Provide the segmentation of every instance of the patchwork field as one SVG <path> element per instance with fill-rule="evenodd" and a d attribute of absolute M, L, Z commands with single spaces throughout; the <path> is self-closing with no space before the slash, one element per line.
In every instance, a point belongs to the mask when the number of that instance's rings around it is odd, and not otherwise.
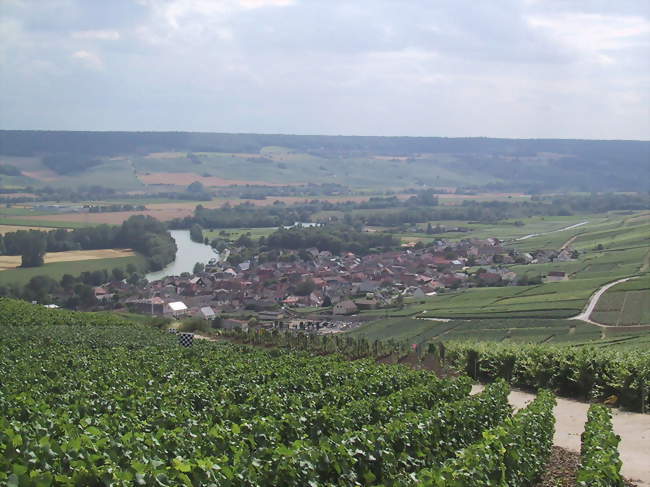
<path fill-rule="evenodd" d="M 177 218 L 183 218 L 193 214 L 193 208 L 173 208 L 169 207 L 164 209 L 152 209 L 141 211 L 128 211 L 116 212 L 94 213 L 66 213 L 60 214 L 29 217 L 23 217 L 22 221 L 28 222 L 33 221 L 43 222 L 48 225 L 48 222 L 56 222 L 62 225 L 69 223 L 76 223 L 88 225 L 107 224 L 118 225 L 135 215 L 149 215 L 161 221 L 168 221 Z"/>
<path fill-rule="evenodd" d="M 84 261 L 102 259 L 111 259 L 129 257 L 135 256 L 135 252 L 129 249 L 99 249 L 97 250 L 84 250 L 46 253 L 44 257 L 45 264 L 79 261 Z M 0 255 L 0 271 L 18 268 L 21 263 L 21 256 L 16 256 Z"/>

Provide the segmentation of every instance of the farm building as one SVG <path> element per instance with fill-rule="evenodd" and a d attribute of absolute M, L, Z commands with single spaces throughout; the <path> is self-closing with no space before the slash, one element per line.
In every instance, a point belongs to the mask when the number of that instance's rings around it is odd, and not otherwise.
<path fill-rule="evenodd" d="M 208 306 L 200 308 L 200 313 L 201 317 L 207 320 L 211 320 L 215 318 L 216 317 L 216 313 L 215 312 L 210 306 Z"/>
<path fill-rule="evenodd" d="M 346 300 L 341 302 L 334 305 L 332 313 L 335 315 L 341 315 L 352 314 L 358 311 L 357 305 L 353 301 L 349 300 Z"/>
<path fill-rule="evenodd" d="M 181 316 L 187 313 L 188 309 L 188 308 L 183 302 L 179 301 L 175 302 L 171 302 L 167 304 L 169 311 L 172 315 L 176 317 Z"/>
<path fill-rule="evenodd" d="M 551 271 L 547 274 L 546 281 L 547 282 L 554 282 L 568 280 L 568 277 L 565 271 Z"/>

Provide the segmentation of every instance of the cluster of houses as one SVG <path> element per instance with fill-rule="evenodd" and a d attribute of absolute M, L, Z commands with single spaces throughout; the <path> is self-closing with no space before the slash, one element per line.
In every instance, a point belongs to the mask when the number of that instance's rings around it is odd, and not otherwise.
<path fill-rule="evenodd" d="M 307 249 L 310 259 L 300 259 L 297 252 L 285 251 L 283 260 L 268 262 L 259 262 L 255 259 L 235 265 L 216 263 L 206 266 L 205 271 L 194 275 L 171 276 L 132 290 L 133 294 L 122 300 L 132 311 L 157 315 L 194 316 L 211 319 L 223 313 L 233 314 L 246 311 L 257 315 L 260 320 L 277 320 L 287 316 L 293 308 L 326 307 L 335 315 L 350 315 L 360 311 L 394 305 L 405 297 L 422 298 L 450 289 L 481 286 L 512 285 L 517 284 L 517 274 L 507 269 L 506 264 L 540 263 L 571 257 L 571 251 L 523 253 L 504 248 L 498 238 L 467 239 L 456 242 L 440 240 L 425 248 L 404 248 L 400 250 L 362 256 L 349 252 L 339 256 L 315 248 Z M 115 291 L 109 286 L 96 288 L 96 297 L 100 300 L 113 299 Z M 567 277 L 562 273 L 549 273 L 549 280 L 560 280 Z"/>

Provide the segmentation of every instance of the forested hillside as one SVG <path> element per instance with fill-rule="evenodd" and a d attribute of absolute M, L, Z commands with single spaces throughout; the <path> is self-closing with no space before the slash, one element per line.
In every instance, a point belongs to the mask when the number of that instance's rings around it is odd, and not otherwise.
<path fill-rule="evenodd" d="M 117 156 L 139 156 L 158 153 L 190 153 L 191 163 L 200 167 L 205 158 L 191 153 L 252 155 L 256 157 L 238 160 L 244 166 L 274 161 L 259 154 L 267 147 L 280 147 L 292 154 L 291 159 L 310 176 L 304 180 L 312 182 L 321 177 L 330 182 L 332 175 L 326 171 L 343 160 L 352 169 L 343 183 L 363 186 L 377 183 L 371 173 L 374 167 L 379 169 L 389 162 L 399 164 L 398 172 L 407 175 L 402 184 L 418 183 L 427 185 L 464 182 L 466 186 L 496 190 L 510 190 L 647 191 L 650 178 L 650 142 L 597 140 L 459 138 L 421 137 L 369 137 L 196 133 L 174 132 L 67 132 L 45 131 L 0 131 L 0 155 L 12 157 L 40 157 L 44 166 L 61 175 L 100 165 L 102 160 Z M 356 164 L 364 169 L 358 177 L 352 172 Z"/>

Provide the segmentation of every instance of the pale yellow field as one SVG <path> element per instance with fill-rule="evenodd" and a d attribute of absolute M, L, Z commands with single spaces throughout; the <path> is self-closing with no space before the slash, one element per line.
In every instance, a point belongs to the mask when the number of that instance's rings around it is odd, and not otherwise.
<path fill-rule="evenodd" d="M 126 257 L 137 255 L 130 249 L 101 249 L 97 250 L 85 250 L 47 253 L 44 258 L 45 264 L 51 263 L 103 259 Z M 10 256 L 2 255 L 0 258 L 0 271 L 17 268 L 21 265 L 21 256 Z"/>
<path fill-rule="evenodd" d="M 4 235 L 4 234 L 18 231 L 23 230 L 33 230 L 46 231 L 55 230 L 58 228 L 46 227 L 32 227 L 28 226 L 6 225 L 0 225 L 0 235 Z"/>

